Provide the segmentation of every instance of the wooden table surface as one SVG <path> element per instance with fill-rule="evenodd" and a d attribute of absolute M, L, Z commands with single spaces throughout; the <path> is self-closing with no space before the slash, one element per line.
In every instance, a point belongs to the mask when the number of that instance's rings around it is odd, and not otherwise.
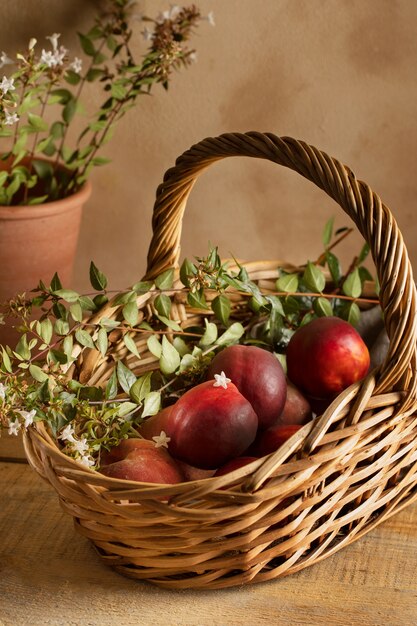
<path fill-rule="evenodd" d="M 296 574 L 268 583 L 217 591 L 169 591 L 122 577 L 103 564 L 88 541 L 74 532 L 72 521 L 61 509 L 55 492 L 26 464 L 7 460 L 0 448 L 0 503 L 0 626 L 127 626 L 134 625 L 229 626 L 268 625 L 277 626 L 417 626 L 417 504 L 411 505 L 355 543 L 320 563 Z"/>

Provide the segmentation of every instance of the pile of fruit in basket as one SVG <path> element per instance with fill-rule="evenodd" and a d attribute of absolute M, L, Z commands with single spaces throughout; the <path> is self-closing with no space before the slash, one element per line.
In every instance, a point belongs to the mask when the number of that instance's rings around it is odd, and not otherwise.
<path fill-rule="evenodd" d="M 275 451 L 304 424 L 312 418 L 314 405 L 326 405 L 344 389 L 365 376 L 370 364 L 369 350 L 359 334 L 348 322 L 335 317 L 320 317 L 297 329 L 289 342 L 287 350 L 288 379 L 280 362 L 271 352 L 257 346 L 237 345 L 226 347 L 214 357 L 208 369 L 205 381 L 189 389 L 173 404 L 148 419 L 138 429 L 139 438 L 125 440 L 102 456 L 102 472 L 109 477 L 147 482 L 172 483 L 224 474 Z"/>
<path fill-rule="evenodd" d="M 14 435 L 41 422 L 67 456 L 110 477 L 160 483 L 172 483 L 223 474 L 273 452 L 324 410 L 339 393 L 364 377 L 375 364 L 364 340 L 366 332 L 356 330 L 367 314 L 381 328 L 383 324 L 372 275 L 364 265 L 369 249 L 366 243 L 344 273 L 333 249 L 350 231 L 344 228 L 334 233 L 332 219 L 326 224 L 323 235 L 324 252 L 314 261 L 299 267 L 289 266 L 274 269 L 268 280 L 252 279 L 244 263 L 222 262 L 216 248 L 212 248 L 207 257 L 184 261 L 178 275 L 170 268 L 151 281 L 140 281 L 125 292 L 112 296 L 103 273 L 91 262 L 90 280 L 96 294 L 82 295 L 63 287 L 57 275 L 48 287 L 40 282 L 30 301 L 21 296 L 10 302 L 10 313 L 21 318 L 21 337 L 16 347 L 0 346 L 0 427 Z M 176 316 L 178 302 L 185 303 L 192 313 L 182 323 Z M 365 285 L 372 284 L 372 298 L 365 293 Z"/>

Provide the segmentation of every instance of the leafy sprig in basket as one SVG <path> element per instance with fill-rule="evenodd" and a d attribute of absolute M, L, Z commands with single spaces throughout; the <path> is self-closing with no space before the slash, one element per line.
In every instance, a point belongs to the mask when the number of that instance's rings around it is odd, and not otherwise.
<path fill-rule="evenodd" d="M 415 289 L 407 254 L 393 216 L 372 191 L 339 162 L 307 144 L 268 134 L 246 133 L 204 140 L 180 157 L 159 188 L 153 216 L 154 235 L 149 250 L 147 276 L 129 290 L 108 300 L 106 279 L 92 263 L 90 276 L 97 293 L 86 297 L 62 288 L 56 276 L 50 288 L 41 285 L 34 303 L 45 307 L 45 318 L 27 324 L 37 337 L 24 333 L 15 352 L 3 348 L 2 418 L 28 424 L 24 440 L 28 459 L 35 469 L 54 486 L 66 511 L 74 517 L 76 528 L 91 539 L 104 560 L 125 575 L 149 580 L 163 586 L 216 588 L 267 580 L 301 569 L 345 546 L 417 497 L 417 478 L 415 350 Z M 215 249 L 205 258 L 179 263 L 181 224 L 185 202 L 198 174 L 210 164 L 227 156 L 263 157 L 291 168 L 317 184 L 340 204 L 362 232 L 374 260 L 380 286 L 379 298 L 390 343 L 386 359 L 363 380 L 346 389 L 316 418 L 301 428 L 279 450 L 229 474 L 192 482 L 164 485 L 117 480 L 100 474 L 91 468 L 100 462 L 100 450 L 134 433 L 135 425 L 200 381 L 210 356 L 223 346 L 236 341 L 259 342 L 283 354 L 289 333 L 313 315 L 341 314 L 353 321 L 358 317 L 357 300 L 368 275 L 362 264 L 368 247 L 361 251 L 351 268 L 342 276 L 330 240 L 331 223 L 325 227 L 325 253 L 300 269 L 276 262 L 222 263 Z M 52 325 L 48 310 L 58 319 Z M 16 363 L 23 374 L 15 374 Z M 324 274 L 320 264 L 328 264 Z"/>

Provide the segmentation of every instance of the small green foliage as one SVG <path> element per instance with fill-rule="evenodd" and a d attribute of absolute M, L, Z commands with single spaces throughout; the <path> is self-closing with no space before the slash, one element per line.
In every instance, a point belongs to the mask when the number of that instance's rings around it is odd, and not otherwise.
<path fill-rule="evenodd" d="M 15 348 L 0 347 L 0 427 L 13 432 L 25 427 L 24 419 L 45 422 L 53 436 L 58 439 L 64 452 L 90 466 L 100 464 L 100 450 L 117 444 L 121 439 L 137 435 L 136 425 L 178 399 L 187 389 L 205 379 L 206 370 L 217 351 L 237 343 L 261 346 L 272 351 L 285 367 L 285 348 L 296 330 L 316 317 L 336 315 L 356 326 L 360 317 L 360 301 L 364 282 L 373 278 L 363 263 L 369 251 L 364 245 L 345 273 L 333 251 L 335 244 L 331 237 L 333 226 L 329 223 L 324 237 L 325 249 L 318 259 L 298 268 L 280 269 L 276 283 L 252 280 L 244 265 L 221 262 L 217 248 L 211 248 L 207 256 L 183 262 L 180 274 L 184 287 L 179 294 L 173 269 L 165 271 L 151 283 L 141 281 L 113 298 L 108 290 L 107 279 L 93 262 L 90 266 L 90 281 L 95 293 L 82 295 L 62 285 L 56 273 L 48 287 L 41 281 L 28 302 L 22 295 L 9 303 L 10 313 L 20 318 L 21 336 Z M 108 368 L 106 381 L 92 384 L 75 379 L 85 363 L 89 368 L 89 356 L 101 374 L 104 362 Z M 186 322 L 172 317 L 177 305 L 185 301 L 185 292 L 189 306 L 199 309 L 199 315 L 188 317 Z"/>
<path fill-rule="evenodd" d="M 0 204 L 13 205 L 24 204 L 35 205 L 45 201 L 63 198 L 77 191 L 88 178 L 93 167 L 101 166 L 109 162 L 108 158 L 100 156 L 99 152 L 111 138 L 116 124 L 129 110 L 139 103 L 141 95 L 151 93 L 154 86 L 159 84 L 166 89 L 174 71 L 190 66 L 193 60 L 194 50 L 189 49 L 187 44 L 203 17 L 196 6 L 171 8 L 155 19 L 142 17 L 149 35 L 148 49 L 140 52 L 136 61 L 131 43 L 144 27 L 137 23 L 134 4 L 128 0 L 109 0 L 101 4 L 95 23 L 86 33 L 78 33 L 79 51 L 74 54 L 62 46 L 58 33 L 48 37 L 49 42 L 38 45 L 35 39 L 31 39 L 27 48 L 10 58 L 3 52 L 3 65 L 10 65 L 12 69 L 9 77 L 4 76 L 0 93 L 0 136 L 11 138 L 9 153 L 4 156 L 10 158 L 10 169 L 0 175 Z M 88 110 L 88 106 L 97 98 L 84 98 L 85 85 L 95 83 L 102 101 L 96 109 Z M 87 120 L 78 132 L 82 117 Z M 76 133 L 69 132 L 74 125 Z"/>

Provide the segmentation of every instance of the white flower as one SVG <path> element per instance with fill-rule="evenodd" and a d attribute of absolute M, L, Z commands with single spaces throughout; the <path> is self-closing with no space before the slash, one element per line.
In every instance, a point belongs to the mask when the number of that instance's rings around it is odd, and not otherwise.
<path fill-rule="evenodd" d="M 180 14 L 181 10 L 182 10 L 180 6 L 176 5 L 172 5 L 170 10 L 169 12 L 169 16 L 171 20 L 174 20 Z"/>
<path fill-rule="evenodd" d="M 32 51 L 36 45 L 37 43 L 37 39 L 35 38 L 31 38 L 29 42 L 28 47 L 29 51 Z"/>
<path fill-rule="evenodd" d="M 5 76 L 3 76 L 3 78 L 1 82 L 0 83 L 0 89 L 4 96 L 7 92 L 11 91 L 15 90 L 14 84 L 14 80 L 13 78 L 9 79 Z"/>
<path fill-rule="evenodd" d="M 65 47 L 61 46 L 60 48 L 55 50 L 54 52 L 42 50 L 40 61 L 41 64 L 45 64 L 47 67 L 52 68 L 63 64 L 63 61 L 68 51 Z"/>
<path fill-rule="evenodd" d="M 91 456 L 87 455 L 83 455 L 78 459 L 77 460 L 83 465 L 87 467 L 91 467 L 95 465 L 95 461 L 94 460 Z"/>
<path fill-rule="evenodd" d="M 153 34 L 146 26 L 141 32 L 142 36 L 145 41 L 151 41 L 153 36 Z"/>
<path fill-rule="evenodd" d="M 11 58 L 10 59 L 4 51 L 2 51 L 0 57 L 0 68 L 1 68 L 6 65 L 13 64 L 14 62 Z"/>
<path fill-rule="evenodd" d="M 208 22 L 211 26 L 215 26 L 214 14 L 213 11 L 210 11 L 206 17 L 205 20 L 206 18 Z"/>
<path fill-rule="evenodd" d="M 198 56 L 196 51 L 192 51 L 188 56 L 188 58 L 191 63 L 193 63 L 197 62 Z"/>
<path fill-rule="evenodd" d="M 20 415 L 24 418 L 24 427 L 27 428 L 33 423 L 34 418 L 36 415 L 36 411 L 37 410 L 33 409 L 29 412 L 24 410 L 19 410 Z"/>
<path fill-rule="evenodd" d="M 75 73 L 80 74 L 82 70 L 82 59 L 75 57 L 73 61 L 69 66 L 69 70 L 70 69 L 75 72 Z"/>
<path fill-rule="evenodd" d="M 227 390 L 227 386 L 231 381 L 231 379 L 227 378 L 223 370 L 220 374 L 216 374 L 214 375 L 215 381 L 213 384 L 214 387 L 222 387 Z"/>
<path fill-rule="evenodd" d="M 162 432 L 158 435 L 151 438 L 155 442 L 155 446 L 156 448 L 163 447 L 168 448 L 168 444 L 171 440 L 172 439 L 166 435 L 165 431 L 160 431 Z"/>
<path fill-rule="evenodd" d="M 21 426 L 20 422 L 17 420 L 11 421 L 13 420 L 9 419 L 9 423 L 8 432 L 9 435 L 13 435 L 17 436 Z"/>
<path fill-rule="evenodd" d="M 78 452 L 82 455 L 89 449 L 86 438 L 82 438 L 81 440 L 75 440 L 75 439 L 71 441 L 72 445 L 72 449 L 73 449 Z"/>
<path fill-rule="evenodd" d="M 72 425 L 68 424 L 63 430 L 59 438 L 63 440 L 73 442 L 75 441 L 74 436 L 74 429 Z"/>
<path fill-rule="evenodd" d="M 55 33 L 50 36 L 48 36 L 45 38 L 51 41 L 52 47 L 54 51 L 57 51 L 58 47 L 58 40 L 61 35 L 62 34 L 56 33 Z"/>
<path fill-rule="evenodd" d="M 16 113 L 11 114 L 7 111 L 5 111 L 5 116 L 4 125 L 12 125 L 18 122 L 20 118 L 19 117 Z"/>
<path fill-rule="evenodd" d="M 7 389 L 3 383 L 0 383 L 0 400 L 4 400 L 6 396 L 6 393 Z"/>

